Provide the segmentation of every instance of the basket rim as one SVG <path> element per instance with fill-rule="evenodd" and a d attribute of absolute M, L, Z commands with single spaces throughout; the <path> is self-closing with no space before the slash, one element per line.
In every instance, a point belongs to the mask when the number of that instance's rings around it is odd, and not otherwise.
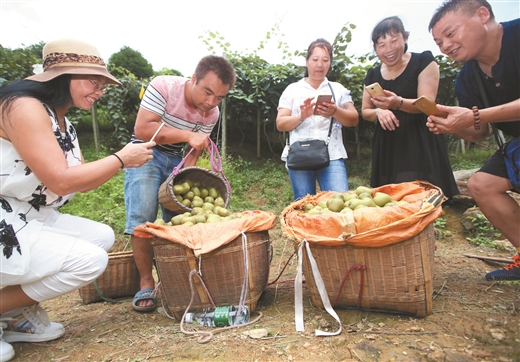
<path fill-rule="evenodd" d="M 166 187 L 168 188 L 170 195 L 172 195 L 171 200 L 173 203 L 186 212 L 191 212 L 194 208 L 187 207 L 183 204 L 177 200 L 173 191 L 173 187 L 174 181 L 177 177 L 186 171 L 203 171 L 213 176 L 218 178 L 224 185 L 226 193 L 223 196 L 226 208 L 228 207 L 231 196 L 231 190 L 229 182 L 224 176 L 218 173 L 213 170 L 197 166 L 187 166 L 189 167 L 184 167 L 176 172 L 175 170 L 171 173 L 166 181 L 167 183 Z"/>

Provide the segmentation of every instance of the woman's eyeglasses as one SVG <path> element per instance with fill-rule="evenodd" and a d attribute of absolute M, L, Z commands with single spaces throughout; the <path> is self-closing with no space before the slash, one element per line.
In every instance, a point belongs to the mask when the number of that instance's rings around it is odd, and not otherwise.
<path fill-rule="evenodd" d="M 97 91 L 101 91 L 103 94 L 106 93 L 107 89 L 107 86 L 105 85 L 99 85 L 101 84 L 89 78 L 87 78 L 94 86 L 95 90 Z"/>

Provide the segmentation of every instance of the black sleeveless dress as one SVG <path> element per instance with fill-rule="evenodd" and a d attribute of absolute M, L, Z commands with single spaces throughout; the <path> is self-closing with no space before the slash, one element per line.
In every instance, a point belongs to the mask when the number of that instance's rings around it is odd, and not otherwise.
<path fill-rule="evenodd" d="M 449 159 L 447 145 L 444 135 L 435 135 L 426 128 L 427 117 L 424 113 L 414 114 L 398 111 L 393 111 L 401 125 L 393 131 L 384 130 L 377 121 L 373 140 L 372 159 L 371 188 L 387 184 L 414 181 L 418 180 L 427 181 L 441 188 L 446 197 L 450 198 L 454 195 L 459 194 Z M 435 59 L 429 50 L 422 53 L 411 53 L 412 57 L 403 73 L 394 80 L 384 80 L 381 74 L 380 66 L 370 69 L 365 79 L 365 86 L 378 81 L 384 89 L 391 91 L 404 98 L 413 99 L 420 97 L 417 93 L 419 74 Z"/>

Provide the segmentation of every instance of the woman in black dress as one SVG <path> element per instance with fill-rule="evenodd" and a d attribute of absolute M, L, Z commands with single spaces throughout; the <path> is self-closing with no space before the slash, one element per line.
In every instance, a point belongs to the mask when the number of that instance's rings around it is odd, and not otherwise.
<path fill-rule="evenodd" d="M 408 33 L 404 28 L 402 21 L 397 16 L 384 19 L 376 25 L 372 33 L 372 38 L 374 49 L 382 64 L 368 71 L 364 84 L 369 85 L 377 81 L 384 90 L 385 96 L 372 97 L 365 89 L 363 94 L 362 107 L 362 115 L 365 120 L 377 123 L 373 140 L 371 186 L 376 187 L 387 184 L 420 180 L 427 181 L 441 188 L 444 194 L 449 198 L 459 193 L 452 171 L 445 138 L 431 133 L 426 126 L 427 116 L 416 108 L 412 103 L 420 96 L 425 95 L 432 100 L 436 99 L 439 82 L 439 68 L 430 50 L 419 53 L 407 52 Z"/>

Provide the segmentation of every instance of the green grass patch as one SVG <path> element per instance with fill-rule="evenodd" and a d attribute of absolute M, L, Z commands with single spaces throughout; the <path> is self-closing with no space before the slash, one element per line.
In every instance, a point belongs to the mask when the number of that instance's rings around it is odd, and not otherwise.
<path fill-rule="evenodd" d="M 483 246 L 491 248 L 500 249 L 493 241 L 501 237 L 501 233 L 491 224 L 483 214 L 478 213 L 473 217 L 470 220 L 474 226 L 473 230 L 471 230 L 470 234 L 471 235 L 465 238 L 472 244 L 478 246 Z"/>
<path fill-rule="evenodd" d="M 292 189 L 287 171 L 282 163 L 274 161 L 270 159 L 254 162 L 246 161 L 240 157 L 234 158 L 228 157 L 222 161 L 222 169 L 232 188 L 232 194 L 229 207 L 232 211 L 259 210 L 270 211 L 277 214 L 281 212 L 285 206 L 289 205 L 292 201 Z M 204 154 L 198 161 L 197 166 L 211 169 L 208 156 Z"/>
<path fill-rule="evenodd" d="M 434 224 L 434 227 L 437 232 L 437 239 L 445 239 L 452 236 L 454 234 L 449 230 L 447 228 L 447 222 L 445 218 L 446 217 L 441 216 L 435 220 L 433 226 Z"/>
<path fill-rule="evenodd" d="M 476 148 L 470 150 L 465 153 L 456 153 L 450 154 L 450 160 L 453 170 L 469 170 L 482 167 L 496 151 L 496 149 L 474 149 Z"/>

